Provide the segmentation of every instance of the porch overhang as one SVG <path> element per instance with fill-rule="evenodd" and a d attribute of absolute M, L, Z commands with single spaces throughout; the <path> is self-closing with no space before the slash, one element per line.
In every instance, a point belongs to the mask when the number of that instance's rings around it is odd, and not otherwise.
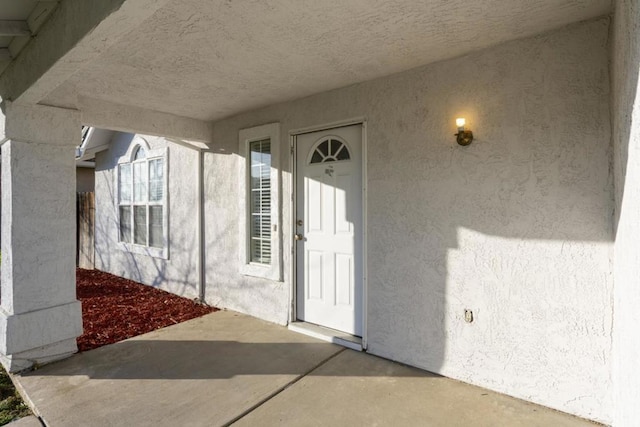
<path fill-rule="evenodd" d="M 439 1 L 401 2 L 354 0 L 347 2 L 286 1 L 275 4 L 262 3 L 212 2 L 201 0 L 127 0 L 88 2 L 81 0 L 63 0 L 39 30 L 38 37 L 30 40 L 0 75 L 0 96 L 17 104 L 38 104 L 81 110 L 84 124 L 118 130 L 143 132 L 209 143 L 211 135 L 210 122 L 245 111 L 353 84 L 475 51 L 509 40 L 533 35 L 574 22 L 609 14 L 610 0 L 579 2 L 571 0 L 516 0 L 508 2 L 455 0 L 444 3 Z"/>

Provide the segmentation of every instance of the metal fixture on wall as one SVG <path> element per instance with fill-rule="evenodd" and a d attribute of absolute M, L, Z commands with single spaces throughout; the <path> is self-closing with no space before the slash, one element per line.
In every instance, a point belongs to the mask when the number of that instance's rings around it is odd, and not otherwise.
<path fill-rule="evenodd" d="M 466 146 L 472 143 L 473 137 L 473 133 L 469 130 L 465 130 L 465 125 L 466 121 L 465 118 L 456 118 L 456 124 L 458 129 L 458 133 L 454 134 L 457 138 L 457 142 L 459 145 Z"/>

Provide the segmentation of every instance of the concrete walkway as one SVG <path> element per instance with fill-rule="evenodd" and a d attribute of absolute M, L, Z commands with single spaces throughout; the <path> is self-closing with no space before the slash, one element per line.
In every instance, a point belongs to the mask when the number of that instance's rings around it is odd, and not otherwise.
<path fill-rule="evenodd" d="M 84 353 L 15 378 L 37 413 L 48 426 L 208 426 L 236 424 L 243 426 L 297 425 L 490 426 L 594 426 L 584 420 L 362 353 L 332 345 L 244 315 L 221 311 L 197 319 Z"/>

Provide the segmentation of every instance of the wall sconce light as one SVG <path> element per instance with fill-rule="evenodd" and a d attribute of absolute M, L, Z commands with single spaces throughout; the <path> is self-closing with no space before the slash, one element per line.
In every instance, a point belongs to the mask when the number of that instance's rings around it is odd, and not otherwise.
<path fill-rule="evenodd" d="M 473 137 L 473 133 L 469 130 L 465 130 L 465 122 L 466 124 L 465 118 L 456 118 L 456 124 L 458 129 L 458 133 L 454 134 L 457 138 L 457 142 L 459 145 L 466 146 L 472 143 Z"/>

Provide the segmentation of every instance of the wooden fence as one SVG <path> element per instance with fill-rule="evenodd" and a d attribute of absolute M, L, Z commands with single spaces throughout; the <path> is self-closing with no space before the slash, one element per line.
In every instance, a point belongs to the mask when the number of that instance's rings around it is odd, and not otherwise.
<path fill-rule="evenodd" d="M 89 269 L 94 269 L 94 241 L 95 219 L 95 197 L 93 192 L 78 192 L 77 196 L 77 251 L 76 262 L 78 267 Z"/>

